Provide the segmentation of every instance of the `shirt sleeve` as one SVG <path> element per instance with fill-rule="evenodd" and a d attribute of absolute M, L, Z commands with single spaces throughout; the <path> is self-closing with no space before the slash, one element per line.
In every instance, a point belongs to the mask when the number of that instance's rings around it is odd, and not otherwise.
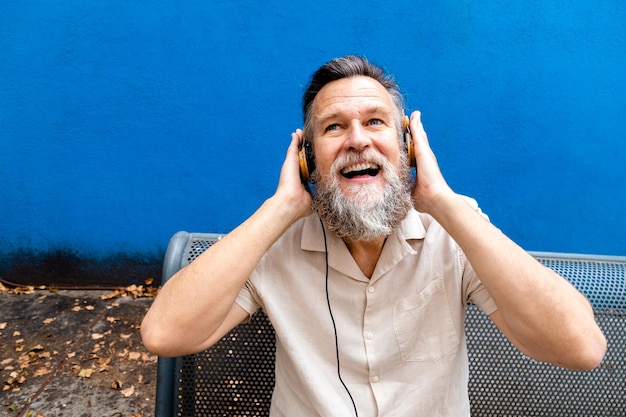
<path fill-rule="evenodd" d="M 258 282 L 262 282 L 262 277 L 265 273 L 266 262 L 267 258 L 267 252 L 261 259 L 240 291 L 235 301 L 236 303 L 248 313 L 250 318 L 258 309 L 263 307 L 261 300 L 254 284 L 256 278 Z"/>
<path fill-rule="evenodd" d="M 477 305 L 486 315 L 490 315 L 496 311 L 497 307 L 490 295 L 485 288 L 481 286 L 470 296 L 470 301 Z"/>
<path fill-rule="evenodd" d="M 235 301 L 236 303 L 248 313 L 250 317 L 257 311 L 260 307 L 254 296 L 254 290 L 249 280 L 248 280 L 242 288 L 239 293 Z"/>
<path fill-rule="evenodd" d="M 471 265 L 466 259 L 464 254 L 461 254 L 464 263 L 463 282 L 463 290 L 465 297 L 465 299 L 470 301 L 479 307 L 485 314 L 490 315 L 497 310 L 497 307 L 491 296 L 485 288 Z"/>

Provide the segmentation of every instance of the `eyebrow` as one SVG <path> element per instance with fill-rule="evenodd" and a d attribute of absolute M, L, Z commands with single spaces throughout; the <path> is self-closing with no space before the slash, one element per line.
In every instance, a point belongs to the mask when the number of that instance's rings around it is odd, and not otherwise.
<path fill-rule="evenodd" d="M 393 116 L 393 111 L 385 106 L 376 104 L 377 105 L 371 105 L 367 107 L 363 110 L 358 112 L 366 116 L 371 115 L 381 114 L 385 116 Z M 324 125 L 328 121 L 337 118 L 343 117 L 343 112 L 333 112 L 326 114 L 316 115 L 316 123 L 319 125 Z"/>

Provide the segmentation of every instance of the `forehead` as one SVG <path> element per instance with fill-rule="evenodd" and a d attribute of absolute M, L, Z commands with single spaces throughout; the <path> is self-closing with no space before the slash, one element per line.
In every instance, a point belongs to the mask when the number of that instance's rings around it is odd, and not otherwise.
<path fill-rule="evenodd" d="M 345 78 L 328 83 L 318 93 L 313 103 L 313 116 L 318 119 L 326 117 L 333 114 L 338 114 L 351 113 L 376 110 L 393 112 L 393 107 L 392 100 L 390 95 L 384 87 L 377 81 L 372 78 L 364 76 L 354 76 L 356 77 Z"/>

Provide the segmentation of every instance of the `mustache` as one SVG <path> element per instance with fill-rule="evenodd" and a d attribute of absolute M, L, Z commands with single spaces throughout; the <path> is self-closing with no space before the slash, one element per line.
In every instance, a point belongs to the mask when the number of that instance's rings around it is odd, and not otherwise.
<path fill-rule="evenodd" d="M 362 163 L 372 163 L 377 165 L 385 171 L 389 170 L 391 167 L 390 161 L 381 153 L 373 149 L 367 149 L 363 151 L 349 151 L 334 161 L 331 167 L 331 171 L 339 173 L 344 169 L 352 165 Z"/>

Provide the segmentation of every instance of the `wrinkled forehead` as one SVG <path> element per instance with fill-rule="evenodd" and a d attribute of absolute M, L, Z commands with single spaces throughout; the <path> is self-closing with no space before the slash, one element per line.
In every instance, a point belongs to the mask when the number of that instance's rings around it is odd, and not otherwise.
<path fill-rule="evenodd" d="M 393 113 L 393 103 L 390 95 L 384 87 L 377 81 L 369 77 L 363 76 L 357 76 L 333 81 L 327 84 L 319 91 L 312 104 L 312 116 L 316 119 L 325 118 L 333 114 L 338 114 L 344 112 L 356 112 L 361 111 L 370 113 L 375 112 L 386 112 Z"/>

